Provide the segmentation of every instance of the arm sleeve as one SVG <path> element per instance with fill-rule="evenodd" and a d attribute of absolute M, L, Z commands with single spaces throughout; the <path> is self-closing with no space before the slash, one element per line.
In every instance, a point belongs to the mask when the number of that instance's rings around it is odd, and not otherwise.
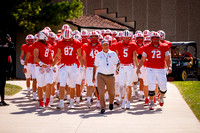
<path fill-rule="evenodd" d="M 169 50 L 168 52 L 167 50 L 165 53 L 165 56 L 169 56 L 170 54 Z"/>

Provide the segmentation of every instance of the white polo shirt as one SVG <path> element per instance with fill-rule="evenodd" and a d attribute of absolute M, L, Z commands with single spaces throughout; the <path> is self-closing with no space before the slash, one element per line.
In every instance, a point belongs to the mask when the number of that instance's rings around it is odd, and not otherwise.
<path fill-rule="evenodd" d="M 101 52 L 97 53 L 96 57 L 95 58 L 94 65 L 98 67 L 97 70 L 97 72 L 108 75 L 109 74 L 114 74 L 116 71 L 116 66 L 119 62 L 119 60 L 117 54 L 113 51 L 109 50 L 106 54 L 103 50 Z"/>

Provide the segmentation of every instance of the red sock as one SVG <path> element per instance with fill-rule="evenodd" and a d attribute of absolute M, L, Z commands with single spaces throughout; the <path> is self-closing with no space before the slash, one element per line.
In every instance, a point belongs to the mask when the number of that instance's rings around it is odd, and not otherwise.
<path fill-rule="evenodd" d="M 46 98 L 46 101 L 45 106 L 47 106 L 49 104 L 50 98 Z"/>
<path fill-rule="evenodd" d="M 43 106 L 43 99 L 39 99 L 39 106 Z"/>

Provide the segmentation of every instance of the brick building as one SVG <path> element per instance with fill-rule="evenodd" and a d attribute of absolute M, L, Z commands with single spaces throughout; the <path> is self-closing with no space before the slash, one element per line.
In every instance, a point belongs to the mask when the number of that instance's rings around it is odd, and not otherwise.
<path fill-rule="evenodd" d="M 112 20 L 113 15 L 117 18 L 114 20 L 124 21 L 123 25 L 124 24 L 131 24 L 133 28 L 136 28 L 136 30 L 143 30 L 147 29 L 156 31 L 161 29 L 166 32 L 166 39 L 170 41 L 190 41 L 190 40 L 198 42 L 198 50 L 200 47 L 200 23 L 199 25 L 200 19 L 200 0 L 81 0 L 84 6 L 83 13 L 85 15 L 92 15 L 96 14 L 95 9 L 102 10 L 100 11 L 107 10 L 107 16 L 110 16 Z M 17 60 L 16 65 L 17 69 L 16 76 L 18 77 L 22 77 L 22 68 L 19 61 L 18 62 L 19 57 L 20 49 L 21 44 L 25 42 L 24 37 L 25 39 L 25 34 L 19 34 L 16 41 L 17 43 Z M 56 27 L 50 27 L 56 30 L 62 27 L 61 25 Z M 53 2 L 58 2 L 63 0 L 53 0 Z M 200 53 L 198 53 L 198 57 L 200 57 Z"/>

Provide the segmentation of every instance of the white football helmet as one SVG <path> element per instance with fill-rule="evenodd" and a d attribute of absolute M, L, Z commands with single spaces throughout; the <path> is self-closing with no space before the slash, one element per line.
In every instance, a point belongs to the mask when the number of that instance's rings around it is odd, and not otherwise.
<path fill-rule="evenodd" d="M 152 32 L 150 37 L 153 38 L 151 37 L 156 37 L 160 38 L 160 34 L 157 32 Z"/>
<path fill-rule="evenodd" d="M 40 31 L 38 34 L 38 40 L 43 40 L 48 41 L 48 33 L 43 31 Z"/>
<path fill-rule="evenodd" d="M 90 36 L 98 36 L 99 35 L 96 31 L 92 31 L 91 33 L 90 31 Z"/>
<path fill-rule="evenodd" d="M 54 38 L 55 39 L 56 38 L 56 34 L 53 32 L 49 32 L 49 38 Z"/>
<path fill-rule="evenodd" d="M 142 31 L 140 30 L 138 30 L 134 33 L 137 34 L 138 33 L 142 33 Z"/>
<path fill-rule="evenodd" d="M 45 27 L 44 30 L 48 30 L 46 31 L 51 32 L 52 31 L 50 27 Z"/>
<path fill-rule="evenodd" d="M 78 34 L 77 34 L 72 37 L 75 39 L 81 41 L 82 39 L 82 37 Z"/>
<path fill-rule="evenodd" d="M 62 29 L 62 33 L 63 32 L 68 29 L 71 29 L 69 25 L 68 24 L 64 24 L 62 27 L 61 31 Z"/>
<path fill-rule="evenodd" d="M 121 31 L 117 33 L 116 37 L 122 37 L 123 32 Z"/>
<path fill-rule="evenodd" d="M 145 38 L 144 36 L 144 42 L 151 42 L 151 37 L 150 36 L 146 36 Z"/>
<path fill-rule="evenodd" d="M 81 32 L 81 36 L 85 36 L 88 37 L 89 35 L 88 31 L 86 30 L 82 30 Z"/>
<path fill-rule="evenodd" d="M 144 30 L 143 33 L 144 37 L 149 36 L 150 36 L 151 32 L 148 30 Z"/>
<path fill-rule="evenodd" d="M 34 37 L 32 34 L 29 34 L 26 36 L 26 40 L 32 39 L 33 41 Z"/>
<path fill-rule="evenodd" d="M 76 35 L 81 33 L 77 30 L 74 30 L 73 33 L 73 35 Z"/>
<path fill-rule="evenodd" d="M 135 33 L 135 37 L 134 35 L 135 39 L 136 39 L 140 37 L 144 38 L 142 37 L 144 37 L 142 33 L 137 33 L 136 35 Z"/>
<path fill-rule="evenodd" d="M 122 37 L 125 38 L 130 37 L 131 39 L 132 35 L 130 32 L 131 31 L 126 30 L 122 33 Z"/>
<path fill-rule="evenodd" d="M 112 35 L 112 31 L 108 29 L 106 30 L 105 30 L 104 34 L 108 35 Z"/>
<path fill-rule="evenodd" d="M 160 35 L 160 40 L 165 40 L 165 32 L 163 30 L 159 30 L 158 32 Z"/>
<path fill-rule="evenodd" d="M 63 38 L 66 39 L 71 39 L 73 37 L 72 30 L 70 29 L 68 29 L 64 31 L 63 34 Z"/>

